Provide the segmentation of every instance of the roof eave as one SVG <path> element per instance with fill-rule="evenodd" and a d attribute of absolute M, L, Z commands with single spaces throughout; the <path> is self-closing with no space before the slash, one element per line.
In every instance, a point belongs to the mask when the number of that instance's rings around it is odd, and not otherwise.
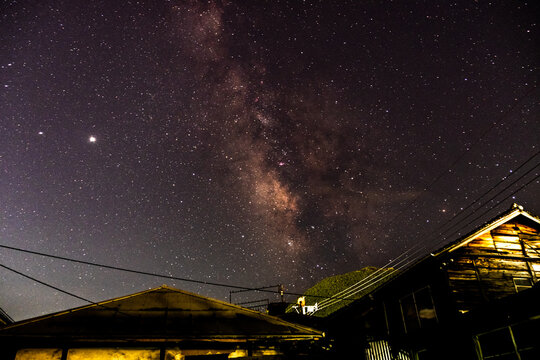
<path fill-rule="evenodd" d="M 457 241 L 452 245 L 443 248 L 434 254 L 434 256 L 438 256 L 444 253 L 448 252 L 452 252 L 466 245 L 486 233 L 491 231 L 501 225 L 515 218 L 520 215 L 524 216 L 533 221 L 540 224 L 540 220 L 522 209 L 524 208 L 515 204 L 515 208 L 507 214 L 495 220 L 488 223 L 480 228 L 474 232 Z"/>

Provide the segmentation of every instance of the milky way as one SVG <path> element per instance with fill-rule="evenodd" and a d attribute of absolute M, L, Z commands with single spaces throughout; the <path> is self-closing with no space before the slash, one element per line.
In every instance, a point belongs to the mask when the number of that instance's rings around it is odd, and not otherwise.
<path fill-rule="evenodd" d="M 538 29 L 535 17 L 536 5 L 518 2 L 507 4 L 461 1 L 452 4 L 427 2 L 301 2 L 171 1 L 127 2 L 45 1 L 34 4 L 13 1 L 2 7 L 0 32 L 0 244 L 101 263 L 201 280 L 251 287 L 284 284 L 287 290 L 299 293 L 322 278 L 372 265 L 380 266 L 423 241 L 435 247 L 437 239 L 433 232 L 538 151 Z M 0 263 L 94 301 L 158 286 L 167 280 L 121 273 L 0 249 Z M 1 269 L 0 307 L 18 319 L 83 304 L 77 300 Z M 538 167 L 484 208 L 493 209 L 471 227 L 506 209 L 515 201 L 540 216 Z M 229 289 L 171 281 L 170 285 L 226 300 Z M 503 197 L 528 182 L 527 186 L 502 202 Z M 534 168 L 537 158 L 521 170 Z"/>

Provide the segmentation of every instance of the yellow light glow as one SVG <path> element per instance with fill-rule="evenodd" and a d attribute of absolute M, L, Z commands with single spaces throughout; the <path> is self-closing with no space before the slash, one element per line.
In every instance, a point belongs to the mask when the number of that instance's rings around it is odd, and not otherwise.
<path fill-rule="evenodd" d="M 237 350 L 229 354 L 228 358 L 230 359 L 246 357 L 248 356 L 248 354 L 246 350 Z"/>
<path fill-rule="evenodd" d="M 160 352 L 159 349 L 70 349 L 68 352 L 67 360 L 143 360 L 159 360 L 160 356 Z"/>
<path fill-rule="evenodd" d="M 62 349 L 20 349 L 16 355 L 15 360 L 60 360 L 62 355 Z"/>

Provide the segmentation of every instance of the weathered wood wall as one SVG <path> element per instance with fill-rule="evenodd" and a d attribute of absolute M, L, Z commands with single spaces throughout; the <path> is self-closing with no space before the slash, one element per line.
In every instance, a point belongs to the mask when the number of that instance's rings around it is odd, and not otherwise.
<path fill-rule="evenodd" d="M 451 253 L 447 265 L 448 283 L 458 310 L 466 311 L 490 301 L 510 295 L 517 292 L 514 279 L 530 279 L 531 283 L 536 283 L 540 277 L 540 231 L 520 222 L 516 219 L 511 222 L 503 224 Z"/>

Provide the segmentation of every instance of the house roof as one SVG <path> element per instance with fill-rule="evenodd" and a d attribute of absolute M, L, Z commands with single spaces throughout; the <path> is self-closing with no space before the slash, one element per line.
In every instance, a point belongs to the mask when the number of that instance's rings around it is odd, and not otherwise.
<path fill-rule="evenodd" d="M 461 238 L 447 245 L 432 254 L 438 256 L 443 253 L 452 252 L 461 247 L 466 245 L 477 238 L 505 223 L 518 217 L 522 217 L 525 222 L 538 226 L 540 225 L 540 219 L 526 212 L 523 207 L 517 204 L 513 204 L 512 208 L 506 212 L 501 214 L 475 230 Z"/>
<path fill-rule="evenodd" d="M 303 326 L 287 322 L 281 319 L 217 300 L 163 285 L 157 288 L 65 311 L 17 322 L 0 330 L 0 337 L 9 336 L 40 338 L 59 338 L 90 341 L 131 340 L 165 341 L 198 340 L 228 340 L 272 339 L 287 340 L 314 339 L 324 336 L 322 332 Z"/>
<path fill-rule="evenodd" d="M 367 293 L 361 298 L 345 307 L 346 308 L 353 306 L 354 303 L 369 298 L 369 296 L 390 285 L 396 282 L 406 274 L 415 269 L 419 266 L 441 255 L 452 252 L 464 246 L 488 232 L 514 219 L 518 219 L 522 222 L 529 226 L 535 227 L 540 229 L 540 219 L 525 211 L 523 207 L 517 204 L 513 204 L 511 209 L 497 216 L 468 234 L 421 258 L 389 280 L 377 286 L 371 291 Z"/>

